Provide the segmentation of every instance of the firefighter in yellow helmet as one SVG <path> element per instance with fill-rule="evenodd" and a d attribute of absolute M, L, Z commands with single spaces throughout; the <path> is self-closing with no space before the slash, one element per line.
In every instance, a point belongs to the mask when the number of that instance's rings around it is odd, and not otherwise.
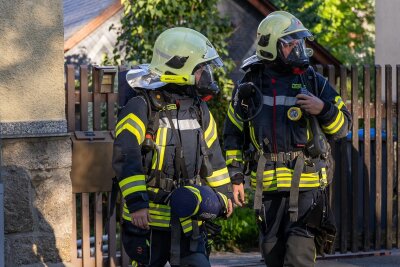
<path fill-rule="evenodd" d="M 320 254 L 328 252 L 332 249 L 335 232 L 334 220 L 327 204 L 325 188 L 329 182 L 326 169 L 333 169 L 329 164 L 331 156 L 327 138 L 336 139 L 346 136 L 351 125 L 351 116 L 341 98 L 323 76 L 317 73 L 309 66 L 312 50 L 306 47 L 306 40 L 312 41 L 313 36 L 295 16 L 285 11 L 275 11 L 261 21 L 257 31 L 256 54 L 245 60 L 241 68 L 245 71 L 245 75 L 233 92 L 224 126 L 224 144 L 226 152 L 226 160 L 233 184 L 234 202 L 241 207 L 244 201 L 243 183 L 245 174 L 250 175 L 250 184 L 255 190 L 254 207 L 262 236 L 261 249 L 267 266 L 286 266 L 307 267 L 314 266 L 316 253 Z"/>
<path fill-rule="evenodd" d="M 222 61 L 213 46 L 205 36 L 198 32 L 188 28 L 178 27 L 166 30 L 159 35 L 154 45 L 151 63 L 137 66 L 127 72 L 125 79 L 135 96 L 122 102 L 123 107 L 119 113 L 115 130 L 116 138 L 114 143 L 113 166 L 117 175 L 119 187 L 124 199 L 122 231 L 122 240 L 127 253 L 133 261 L 132 266 L 163 266 L 168 262 L 173 266 L 209 266 L 206 227 L 205 221 L 219 217 L 228 217 L 232 211 L 231 196 L 232 192 L 230 178 L 218 140 L 216 124 L 204 100 L 220 91 L 213 77 L 213 70 L 222 66 Z"/>

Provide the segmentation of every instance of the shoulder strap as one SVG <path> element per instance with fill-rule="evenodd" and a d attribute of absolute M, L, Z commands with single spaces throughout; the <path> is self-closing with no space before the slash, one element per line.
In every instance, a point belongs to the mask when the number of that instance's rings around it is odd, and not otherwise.
<path fill-rule="evenodd" d="M 304 72 L 301 76 L 302 81 L 307 85 L 307 88 L 310 88 L 312 93 L 316 96 L 320 96 L 320 92 L 318 86 L 318 82 L 317 75 L 313 67 L 311 66 L 309 66 L 305 73 Z"/>

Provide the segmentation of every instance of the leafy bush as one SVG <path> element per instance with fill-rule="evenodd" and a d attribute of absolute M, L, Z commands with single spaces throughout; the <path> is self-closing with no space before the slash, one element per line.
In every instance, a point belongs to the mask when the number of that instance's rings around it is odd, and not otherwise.
<path fill-rule="evenodd" d="M 217 8 L 218 0 L 209 0 L 205 1 L 201 0 L 188 1 L 166 0 L 142 0 L 138 1 L 126 0 L 122 2 L 124 6 L 124 15 L 121 21 L 121 28 L 117 28 L 113 25 L 109 28 L 117 31 L 118 36 L 112 58 L 105 57 L 102 64 L 125 65 L 133 65 L 145 63 L 150 63 L 152 55 L 152 49 L 157 36 L 165 30 L 172 27 L 187 27 L 198 31 L 206 36 L 214 46 L 220 56 L 224 62 L 224 68 L 217 70 L 214 76 L 222 92 L 216 98 L 210 102 L 210 107 L 218 127 L 218 132 L 220 137 L 226 112 L 228 107 L 228 103 L 227 99 L 230 95 L 233 88 L 233 82 L 227 75 L 236 67 L 233 61 L 228 54 L 228 45 L 227 41 L 233 31 L 230 21 L 227 17 L 222 17 Z"/>
<path fill-rule="evenodd" d="M 246 196 L 249 200 L 249 204 L 242 208 L 238 207 L 235 209 L 233 215 L 228 219 L 220 219 L 215 222 L 221 226 L 222 226 L 222 230 L 220 236 L 214 240 L 213 245 L 214 249 L 220 251 L 246 251 L 253 250 L 258 248 L 258 239 L 259 233 L 254 212 L 252 208 L 252 204 L 253 194 L 249 191 L 246 190 Z"/>

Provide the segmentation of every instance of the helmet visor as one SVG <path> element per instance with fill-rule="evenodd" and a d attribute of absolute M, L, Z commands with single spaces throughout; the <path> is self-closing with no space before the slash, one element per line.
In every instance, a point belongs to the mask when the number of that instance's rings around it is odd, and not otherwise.
<path fill-rule="evenodd" d="M 208 85 L 214 82 L 213 71 L 212 65 L 208 64 L 207 65 L 203 65 L 198 68 L 194 73 L 195 79 L 195 83 L 198 88 L 204 88 L 208 87 Z"/>
<path fill-rule="evenodd" d="M 287 42 L 288 43 L 294 40 L 303 39 L 307 38 L 309 41 L 313 41 L 314 40 L 314 36 L 312 35 L 310 31 L 306 30 L 302 30 L 304 31 L 301 31 L 289 34 L 284 36 L 279 39 L 280 40 L 283 42 Z"/>
<path fill-rule="evenodd" d="M 219 92 L 219 88 L 216 81 L 214 79 L 214 71 L 217 67 L 221 66 L 222 61 L 217 61 L 213 60 L 213 62 L 209 62 L 208 64 L 203 64 L 197 67 L 193 74 L 195 78 L 195 85 L 197 93 L 201 96 L 208 95 L 214 95 L 218 93 Z"/>
<path fill-rule="evenodd" d="M 289 41 L 280 39 L 278 43 L 278 47 L 280 56 L 283 62 L 294 67 L 308 67 L 309 63 L 309 57 L 312 56 L 311 49 L 307 49 L 305 45 L 305 39 L 293 39 Z"/>

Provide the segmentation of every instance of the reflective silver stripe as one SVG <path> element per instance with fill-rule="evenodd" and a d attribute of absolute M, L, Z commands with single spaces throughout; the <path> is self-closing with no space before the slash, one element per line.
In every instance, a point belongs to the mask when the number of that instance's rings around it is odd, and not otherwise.
<path fill-rule="evenodd" d="M 295 97 L 281 96 L 277 96 L 275 97 L 276 103 L 276 105 L 291 106 L 295 105 L 297 100 L 297 98 Z M 274 98 L 269 96 L 263 96 L 263 104 L 269 106 L 273 106 L 274 104 Z"/>
<path fill-rule="evenodd" d="M 229 173 L 226 172 L 222 174 L 215 177 L 207 177 L 207 181 L 210 183 L 213 183 L 224 180 L 224 179 L 229 178 Z"/>
<path fill-rule="evenodd" d="M 134 187 L 139 186 L 146 185 L 145 181 L 144 180 L 141 180 L 137 181 L 128 183 L 120 188 L 122 192 L 123 192 L 128 189 Z"/>
<path fill-rule="evenodd" d="M 180 120 L 177 124 L 177 119 L 172 119 L 173 122 L 175 127 L 176 128 L 180 130 L 190 130 L 197 129 L 201 128 L 201 127 L 196 119 L 192 119 Z M 169 120 L 166 118 L 160 118 L 159 123 L 159 127 L 162 128 L 169 128 L 170 130 L 171 126 Z M 179 128 L 178 126 L 179 123 Z"/>

